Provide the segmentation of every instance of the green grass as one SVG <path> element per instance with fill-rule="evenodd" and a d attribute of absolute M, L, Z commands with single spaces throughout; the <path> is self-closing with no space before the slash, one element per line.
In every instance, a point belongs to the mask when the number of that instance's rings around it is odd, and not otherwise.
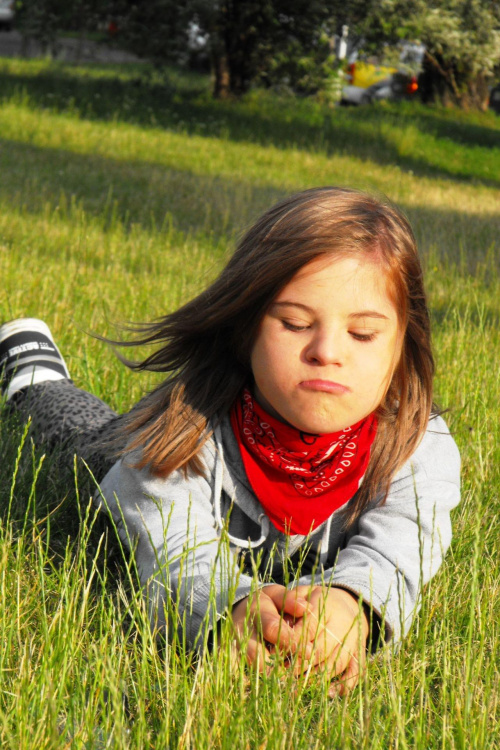
<path fill-rule="evenodd" d="M 220 269 L 240 232 L 269 204 L 292 191 L 319 184 L 345 184 L 384 193 L 405 209 L 415 227 L 426 271 L 438 368 L 436 394 L 459 445 L 463 460 L 463 501 L 454 515 L 454 543 L 442 569 L 426 590 L 419 617 L 399 653 L 381 652 L 349 699 L 330 701 L 323 677 L 295 681 L 277 669 L 264 679 L 246 671 L 241 663 L 230 676 L 227 632 L 219 656 L 196 661 L 175 644 L 164 648 L 149 634 L 132 564 L 115 569 L 116 555 L 100 539 L 89 501 L 91 487 L 83 474 L 76 489 L 74 475 L 30 439 L 4 410 L 0 423 L 0 625 L 0 735 L 6 748 L 114 747 L 119 748 L 402 748 L 494 748 L 499 746 L 499 608 L 500 374 L 500 119 L 491 114 L 467 114 L 418 106 L 381 104 L 373 108 L 331 109 L 315 103 L 253 91 L 243 102 L 214 103 L 206 78 L 172 72 L 164 78 L 144 75 L 144 66 L 76 67 L 7 60 L 0 63 L 0 320 L 28 314 L 45 318 L 60 344 L 76 383 L 104 398 L 117 410 L 126 410 L 154 383 L 154 377 L 127 372 L 105 346 L 82 333 L 82 329 L 113 335 L 113 321 L 147 320 L 171 310 L 198 292 Z"/>

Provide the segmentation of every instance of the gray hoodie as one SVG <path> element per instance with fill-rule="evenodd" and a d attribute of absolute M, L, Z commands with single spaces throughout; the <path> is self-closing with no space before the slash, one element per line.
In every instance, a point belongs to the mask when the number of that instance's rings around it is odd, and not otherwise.
<path fill-rule="evenodd" d="M 424 437 L 411 458 L 394 477 L 386 503 L 372 502 L 347 531 L 341 508 L 307 537 L 299 535 L 285 536 L 272 525 L 250 487 L 228 418 L 224 418 L 202 450 L 205 476 L 177 471 L 165 479 L 153 476 L 147 469 L 139 470 L 132 466 L 139 456 L 130 454 L 117 462 L 101 482 L 100 500 L 112 517 L 124 545 L 133 552 L 154 627 L 165 628 L 167 599 L 174 600 L 184 639 L 192 649 L 202 645 L 204 632 L 234 604 L 270 579 L 288 586 L 325 583 L 350 590 L 370 606 L 378 619 L 384 640 L 399 640 L 407 631 L 418 606 L 421 587 L 437 572 L 451 540 L 450 510 L 458 504 L 460 459 L 457 448 L 442 418 L 432 418 Z M 293 578 L 294 563 L 300 558 L 300 578 Z"/>

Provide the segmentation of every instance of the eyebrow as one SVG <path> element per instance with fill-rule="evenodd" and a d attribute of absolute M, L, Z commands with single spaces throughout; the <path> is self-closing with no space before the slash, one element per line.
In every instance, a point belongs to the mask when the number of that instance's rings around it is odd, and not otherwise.
<path fill-rule="evenodd" d="M 388 316 L 385 315 L 377 311 L 373 310 L 366 310 L 350 314 L 349 317 L 358 319 L 359 318 L 369 317 L 386 320 L 389 320 Z"/>
<path fill-rule="evenodd" d="M 273 302 L 270 307 L 275 307 L 290 306 L 299 308 L 304 310 L 307 312 L 312 313 L 314 312 L 312 308 L 304 304 L 296 302 L 288 301 L 283 301 L 279 302 Z"/>
<path fill-rule="evenodd" d="M 375 310 L 363 310 L 361 311 L 352 313 L 347 317 L 358 319 L 368 317 L 385 320 L 389 320 L 389 317 Z M 278 307 L 287 306 L 299 308 L 309 313 L 314 313 L 314 310 L 310 307 L 299 302 L 287 301 L 273 302 L 271 307 Z"/>

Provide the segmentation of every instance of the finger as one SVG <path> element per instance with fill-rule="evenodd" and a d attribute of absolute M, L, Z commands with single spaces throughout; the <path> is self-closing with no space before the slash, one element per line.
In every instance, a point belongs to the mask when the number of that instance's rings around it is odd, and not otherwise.
<path fill-rule="evenodd" d="M 310 611 L 311 608 L 306 598 L 302 596 L 295 590 L 288 590 L 282 602 L 282 611 L 294 617 L 301 617 L 305 614 Z"/>
<path fill-rule="evenodd" d="M 331 687 L 331 694 L 345 696 L 349 692 L 357 685 L 361 675 L 366 671 L 366 654 L 364 650 L 351 652 L 345 644 L 343 649 L 339 649 L 338 659 L 329 665 L 331 677 L 336 678 Z"/>
<path fill-rule="evenodd" d="M 319 631 L 319 625 L 318 620 L 313 611 L 307 610 L 302 617 L 294 622 L 294 629 L 297 633 L 298 637 L 306 642 L 311 642 L 316 639 Z"/>
<path fill-rule="evenodd" d="M 339 683 L 337 681 L 333 681 L 328 690 L 328 697 L 332 699 L 333 699 L 340 696 L 340 691 L 341 687 Z"/>
<path fill-rule="evenodd" d="M 319 634 L 324 627 L 325 605 L 325 600 L 324 591 L 319 587 L 315 587 L 311 590 L 309 587 L 308 596 L 308 609 L 301 620 L 297 623 L 298 629 L 305 632 L 305 637 L 309 640 L 317 641 Z M 299 587 L 302 589 L 307 587 Z"/>
<path fill-rule="evenodd" d="M 328 629 L 322 629 L 316 636 L 314 641 L 309 644 L 312 648 L 312 651 L 307 650 L 306 656 L 302 656 L 298 651 L 297 656 L 302 657 L 301 661 L 295 663 L 294 668 L 294 673 L 299 674 L 307 670 L 309 670 L 314 673 L 328 672 L 332 680 L 333 679 L 344 672 L 351 660 L 357 663 L 357 656 L 350 651 L 348 645 L 342 642 Z M 363 656 L 363 666 L 364 664 L 364 654 Z"/>
<path fill-rule="evenodd" d="M 272 665 L 273 659 L 264 645 L 255 637 L 251 637 L 246 644 L 246 656 L 248 664 L 256 669 L 260 673 L 267 669 L 267 667 Z"/>
<path fill-rule="evenodd" d="M 360 676 L 360 670 L 359 663 L 353 659 L 351 659 L 344 673 L 339 681 L 340 685 L 339 695 L 344 696 L 354 689 L 358 683 Z"/>
<path fill-rule="evenodd" d="M 327 671 L 331 680 L 344 672 L 351 659 L 357 660 L 345 643 L 343 643 L 336 637 L 333 641 L 331 630 L 323 629 L 314 643 L 315 649 L 311 658 L 315 672 Z"/>
<path fill-rule="evenodd" d="M 291 589 L 297 594 L 299 598 L 302 598 L 309 602 L 309 600 L 313 591 L 317 587 L 310 585 L 299 585 Z"/>
<path fill-rule="evenodd" d="M 357 661 L 357 660 L 354 656 L 350 661 L 341 677 L 333 683 L 328 692 L 330 697 L 337 695 L 344 697 L 354 689 L 358 683 L 361 675 L 365 670 L 365 665 Z"/>
<path fill-rule="evenodd" d="M 345 673 L 346 682 L 345 689 L 343 685 L 341 692 L 341 695 L 345 695 L 357 685 L 360 679 L 366 672 L 366 654 L 363 649 L 362 652 L 355 655 L 350 662 Z"/>
<path fill-rule="evenodd" d="M 303 658 L 308 658 L 312 652 L 312 648 L 311 644 L 303 643 L 299 633 L 286 622 L 283 618 L 279 617 L 273 612 L 261 611 L 260 624 L 263 639 L 278 648 L 292 654 L 299 652 Z"/>
<path fill-rule="evenodd" d="M 312 623 L 307 621 L 308 616 L 307 615 L 295 626 L 295 630 L 302 631 L 302 636 L 312 647 L 312 652 L 310 657 L 312 665 L 318 665 L 326 663 L 331 664 L 337 659 L 343 644 L 339 638 L 329 629 L 318 623 L 317 619 L 313 616 L 311 617 Z"/>
<path fill-rule="evenodd" d="M 350 663 L 357 664 L 357 660 L 349 650 L 344 646 L 338 646 L 331 655 L 328 656 L 326 660 L 330 674 L 332 678 L 344 674 Z"/>
<path fill-rule="evenodd" d="M 305 597 L 299 595 L 296 589 L 289 590 L 282 586 L 276 585 L 272 585 L 263 589 L 263 593 L 270 598 L 277 609 L 282 613 L 286 613 L 296 617 L 301 617 L 309 609 L 309 605 Z"/>
<path fill-rule="evenodd" d="M 292 672 L 294 676 L 298 676 L 305 673 L 305 672 L 312 671 L 315 669 L 310 658 L 304 656 L 300 653 L 296 653 L 289 661 L 289 667 Z"/>
<path fill-rule="evenodd" d="M 333 679 L 342 672 L 346 662 L 343 664 L 340 648 L 338 646 L 326 657 L 323 650 L 318 648 L 314 650 L 310 661 L 311 665 L 311 671 L 315 673 L 320 673 L 327 672 L 330 678 Z"/>

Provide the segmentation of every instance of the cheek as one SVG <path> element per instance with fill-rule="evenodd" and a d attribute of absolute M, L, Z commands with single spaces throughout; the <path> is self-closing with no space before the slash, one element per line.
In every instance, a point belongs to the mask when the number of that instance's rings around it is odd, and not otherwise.
<path fill-rule="evenodd" d="M 381 401 L 385 396 L 397 371 L 401 357 L 401 347 L 398 334 L 395 334 L 393 340 L 387 347 L 381 358 L 381 363 L 379 367 L 379 376 L 378 380 L 379 384 L 378 397 Z"/>
<path fill-rule="evenodd" d="M 278 370 L 284 358 L 286 358 L 287 352 L 280 332 L 276 331 L 276 327 L 273 321 L 264 320 L 259 330 L 250 354 L 250 363 L 253 372 L 257 371 L 264 374 Z"/>
<path fill-rule="evenodd" d="M 358 384 L 367 395 L 373 394 L 373 398 L 382 400 L 389 387 L 397 368 L 399 362 L 400 356 L 399 350 L 396 346 L 396 337 L 378 350 L 371 353 L 367 357 L 357 361 Z"/>
<path fill-rule="evenodd" d="M 389 379 L 391 381 L 399 367 L 403 355 L 404 357 L 404 333 L 398 330 L 395 334 L 393 339 L 390 364 L 388 369 Z"/>
<path fill-rule="evenodd" d="M 256 342 L 252 350 L 250 358 L 250 364 L 253 377 L 256 384 L 259 389 L 264 391 L 268 390 L 270 383 L 277 377 L 276 368 L 276 363 L 273 357 L 273 349 L 269 346 L 269 342 L 265 339 L 259 338 Z"/>

